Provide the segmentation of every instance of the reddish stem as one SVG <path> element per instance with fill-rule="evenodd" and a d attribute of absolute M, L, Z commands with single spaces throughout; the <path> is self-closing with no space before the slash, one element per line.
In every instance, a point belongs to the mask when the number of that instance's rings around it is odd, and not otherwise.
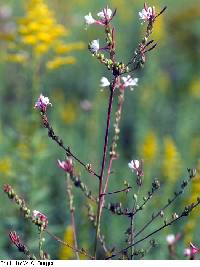
<path fill-rule="evenodd" d="M 95 241 L 94 252 L 94 256 L 96 259 L 97 243 L 100 225 L 101 212 L 102 208 L 102 200 L 103 194 L 102 196 L 103 184 L 103 178 L 106 160 L 106 157 L 108 145 L 108 140 L 110 125 L 111 116 L 113 100 L 114 92 L 117 80 L 117 77 L 115 77 L 115 78 L 112 85 L 110 87 L 110 93 L 108 106 L 107 119 L 106 130 L 104 140 L 103 158 L 102 160 L 100 177 L 99 184 L 99 198 L 97 216 L 97 223 Z"/>
<path fill-rule="evenodd" d="M 102 195 L 102 203 L 100 213 L 101 213 L 103 206 L 104 202 L 107 189 L 108 185 L 108 183 L 111 171 L 112 163 L 114 158 L 112 155 L 109 160 L 109 163 L 107 172 L 105 184 L 104 189 Z"/>
<path fill-rule="evenodd" d="M 111 154 L 110 157 L 108 167 L 107 173 L 106 180 L 104 188 L 102 195 L 103 195 L 102 201 L 102 205 L 101 210 L 102 208 L 103 207 L 105 198 L 108 185 L 109 179 L 111 172 L 111 171 L 113 160 L 117 159 L 116 155 Z M 121 100 L 119 100 L 118 105 L 118 111 L 116 112 L 119 112 L 121 114 L 122 110 L 123 103 L 124 101 L 124 97 Z M 112 144 L 116 143 L 115 136 L 113 138 Z M 123 88 L 121 92 L 123 95 L 124 96 L 124 91 Z M 120 115 L 120 117 L 119 121 L 117 123 L 119 127 L 119 125 L 120 119 L 121 119 L 121 115 Z"/>

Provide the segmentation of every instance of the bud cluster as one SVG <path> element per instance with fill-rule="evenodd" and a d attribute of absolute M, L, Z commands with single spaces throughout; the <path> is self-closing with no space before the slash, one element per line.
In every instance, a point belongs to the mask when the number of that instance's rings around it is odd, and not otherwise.
<path fill-rule="evenodd" d="M 19 197 L 15 192 L 11 186 L 7 184 L 5 184 L 4 187 L 4 191 L 8 196 L 11 200 L 12 200 L 19 206 L 21 211 L 22 211 L 24 217 L 31 220 L 35 225 L 37 225 L 40 230 L 44 230 L 47 227 L 48 223 L 46 216 L 40 212 L 35 210 L 31 213 L 31 211 L 27 206 L 23 198 Z"/>

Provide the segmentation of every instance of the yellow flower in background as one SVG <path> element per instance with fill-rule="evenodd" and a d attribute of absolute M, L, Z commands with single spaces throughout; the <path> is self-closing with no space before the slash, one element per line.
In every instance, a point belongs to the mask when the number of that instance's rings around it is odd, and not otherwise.
<path fill-rule="evenodd" d="M 176 145 L 172 138 L 170 137 L 165 137 L 164 140 L 164 146 L 163 161 L 163 165 L 162 169 L 163 175 L 167 180 L 169 182 L 175 182 L 179 177 L 181 169 L 181 158 L 179 153 L 176 147 Z"/>
<path fill-rule="evenodd" d="M 9 176 L 11 173 L 11 169 L 12 163 L 10 158 L 8 157 L 2 157 L 4 158 L 0 158 L 0 174 L 2 175 Z"/>
<path fill-rule="evenodd" d="M 57 54 L 61 54 L 68 53 L 74 50 L 81 50 L 85 48 L 86 47 L 84 43 L 82 42 L 78 42 L 76 43 L 67 43 L 69 44 L 62 43 L 55 46 L 55 51 Z"/>
<path fill-rule="evenodd" d="M 191 144 L 190 148 L 192 155 L 192 157 L 197 158 L 199 156 L 200 146 L 200 136 L 193 136 L 192 141 L 191 139 Z"/>
<path fill-rule="evenodd" d="M 140 150 L 141 152 L 141 157 L 144 159 L 145 163 L 150 163 L 156 158 L 157 150 L 158 150 L 157 139 L 155 133 L 153 131 L 149 131 L 151 132 L 148 132 L 145 138 Z"/>
<path fill-rule="evenodd" d="M 166 32 L 165 27 L 165 16 L 159 16 L 159 19 L 157 19 L 155 24 L 154 25 L 154 29 L 152 35 L 152 39 L 157 40 L 163 40 L 165 37 Z M 158 12 L 162 10 L 162 8 L 158 6 L 155 6 L 155 8 L 157 11 Z"/>
<path fill-rule="evenodd" d="M 29 159 L 32 155 L 31 154 L 30 145 L 26 142 L 22 141 L 24 142 L 20 142 L 17 147 L 17 151 L 18 151 L 21 158 L 25 160 L 25 159 Z"/>
<path fill-rule="evenodd" d="M 43 0 L 30 0 L 26 2 L 26 12 L 24 17 L 18 20 L 18 33 L 16 37 L 16 41 L 27 46 L 31 46 L 36 55 L 40 55 L 49 51 L 54 44 L 62 37 L 68 35 L 68 30 L 66 30 L 64 26 L 57 23 L 54 17 L 54 13 L 50 11 L 48 7 Z M 45 49 L 38 49 L 38 47 L 43 46 L 48 44 Z"/>
<path fill-rule="evenodd" d="M 75 104 L 74 104 L 70 102 L 63 105 L 63 106 L 61 110 L 60 111 L 60 116 L 64 123 L 69 124 L 70 124 L 74 123 L 78 115 L 77 112 Z"/>
<path fill-rule="evenodd" d="M 163 71 L 158 74 L 157 75 L 158 80 L 157 80 L 159 84 L 158 89 L 159 90 L 163 92 L 164 93 L 166 93 L 170 91 L 173 87 L 171 86 L 171 82 L 170 78 L 169 73 L 165 71 L 165 72 Z"/>
<path fill-rule="evenodd" d="M 26 54 L 21 53 L 17 53 L 15 54 L 9 54 L 5 56 L 5 60 L 9 62 L 13 62 L 17 63 L 22 64 L 26 62 L 28 57 L 27 56 Z"/>
<path fill-rule="evenodd" d="M 27 45 L 35 45 L 37 43 L 37 39 L 35 35 L 31 34 L 33 35 L 27 35 L 22 37 L 21 39 L 22 43 L 26 44 Z"/>
<path fill-rule="evenodd" d="M 74 251 L 70 248 L 66 246 L 62 245 L 60 248 L 59 255 L 59 259 L 62 260 L 67 260 L 74 259 Z M 73 228 L 70 224 L 66 229 L 64 235 L 64 242 L 68 243 L 69 245 L 74 246 L 74 241 Z"/>
<path fill-rule="evenodd" d="M 189 86 L 189 91 L 191 95 L 192 96 L 199 99 L 200 97 L 200 79 L 199 77 L 195 77 L 192 81 L 190 87 Z"/>
<path fill-rule="evenodd" d="M 49 48 L 47 44 L 43 43 L 36 45 L 34 49 L 34 50 L 37 55 L 41 55 L 46 53 L 47 52 Z"/>
<path fill-rule="evenodd" d="M 47 69 L 52 70 L 56 69 L 64 65 L 69 64 L 73 64 L 77 61 L 76 60 L 74 57 L 70 56 L 68 57 L 56 57 L 56 58 L 52 60 L 47 62 L 46 65 Z"/>
<path fill-rule="evenodd" d="M 19 56 L 25 52 L 28 54 L 30 59 L 34 58 L 39 59 L 46 54 L 53 49 L 55 58 L 49 61 L 48 61 L 46 65 L 48 69 L 52 70 L 67 64 L 75 64 L 75 58 L 71 56 L 65 56 L 64 54 L 68 53 L 75 50 L 82 50 L 85 46 L 82 42 L 72 43 L 66 44 L 63 38 L 69 35 L 69 30 L 62 25 L 57 22 L 54 14 L 47 5 L 44 0 L 27 0 L 25 7 L 25 14 L 23 18 L 18 19 L 17 26 L 17 30 L 15 34 L 14 41 L 15 46 L 9 48 L 11 53 L 12 51 L 12 55 L 8 54 L 7 60 L 19 63 L 23 62 L 29 58 L 19 58 Z M 58 56 L 62 53 L 63 57 Z"/>

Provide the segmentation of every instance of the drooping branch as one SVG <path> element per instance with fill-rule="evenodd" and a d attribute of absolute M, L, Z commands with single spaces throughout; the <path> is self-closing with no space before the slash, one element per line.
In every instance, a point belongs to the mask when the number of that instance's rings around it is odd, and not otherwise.
<path fill-rule="evenodd" d="M 70 147 L 65 146 L 62 139 L 58 136 L 55 133 L 52 127 L 49 122 L 48 117 L 46 112 L 41 112 L 41 115 L 44 127 L 48 129 L 48 136 L 53 140 L 66 152 L 67 156 L 71 156 L 74 159 L 87 170 L 87 171 L 95 176 L 100 179 L 100 175 L 99 175 L 92 169 L 91 164 L 87 164 L 82 161 L 71 151 Z"/>

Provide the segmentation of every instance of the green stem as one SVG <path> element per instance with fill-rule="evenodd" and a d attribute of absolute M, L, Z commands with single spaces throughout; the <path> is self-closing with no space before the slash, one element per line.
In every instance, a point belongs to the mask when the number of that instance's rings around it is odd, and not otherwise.
<path fill-rule="evenodd" d="M 42 237 L 43 232 L 40 228 L 39 232 L 40 230 L 39 235 L 39 253 L 40 259 L 43 259 L 44 258 L 44 254 L 42 248 L 42 246 L 43 242 Z"/>

